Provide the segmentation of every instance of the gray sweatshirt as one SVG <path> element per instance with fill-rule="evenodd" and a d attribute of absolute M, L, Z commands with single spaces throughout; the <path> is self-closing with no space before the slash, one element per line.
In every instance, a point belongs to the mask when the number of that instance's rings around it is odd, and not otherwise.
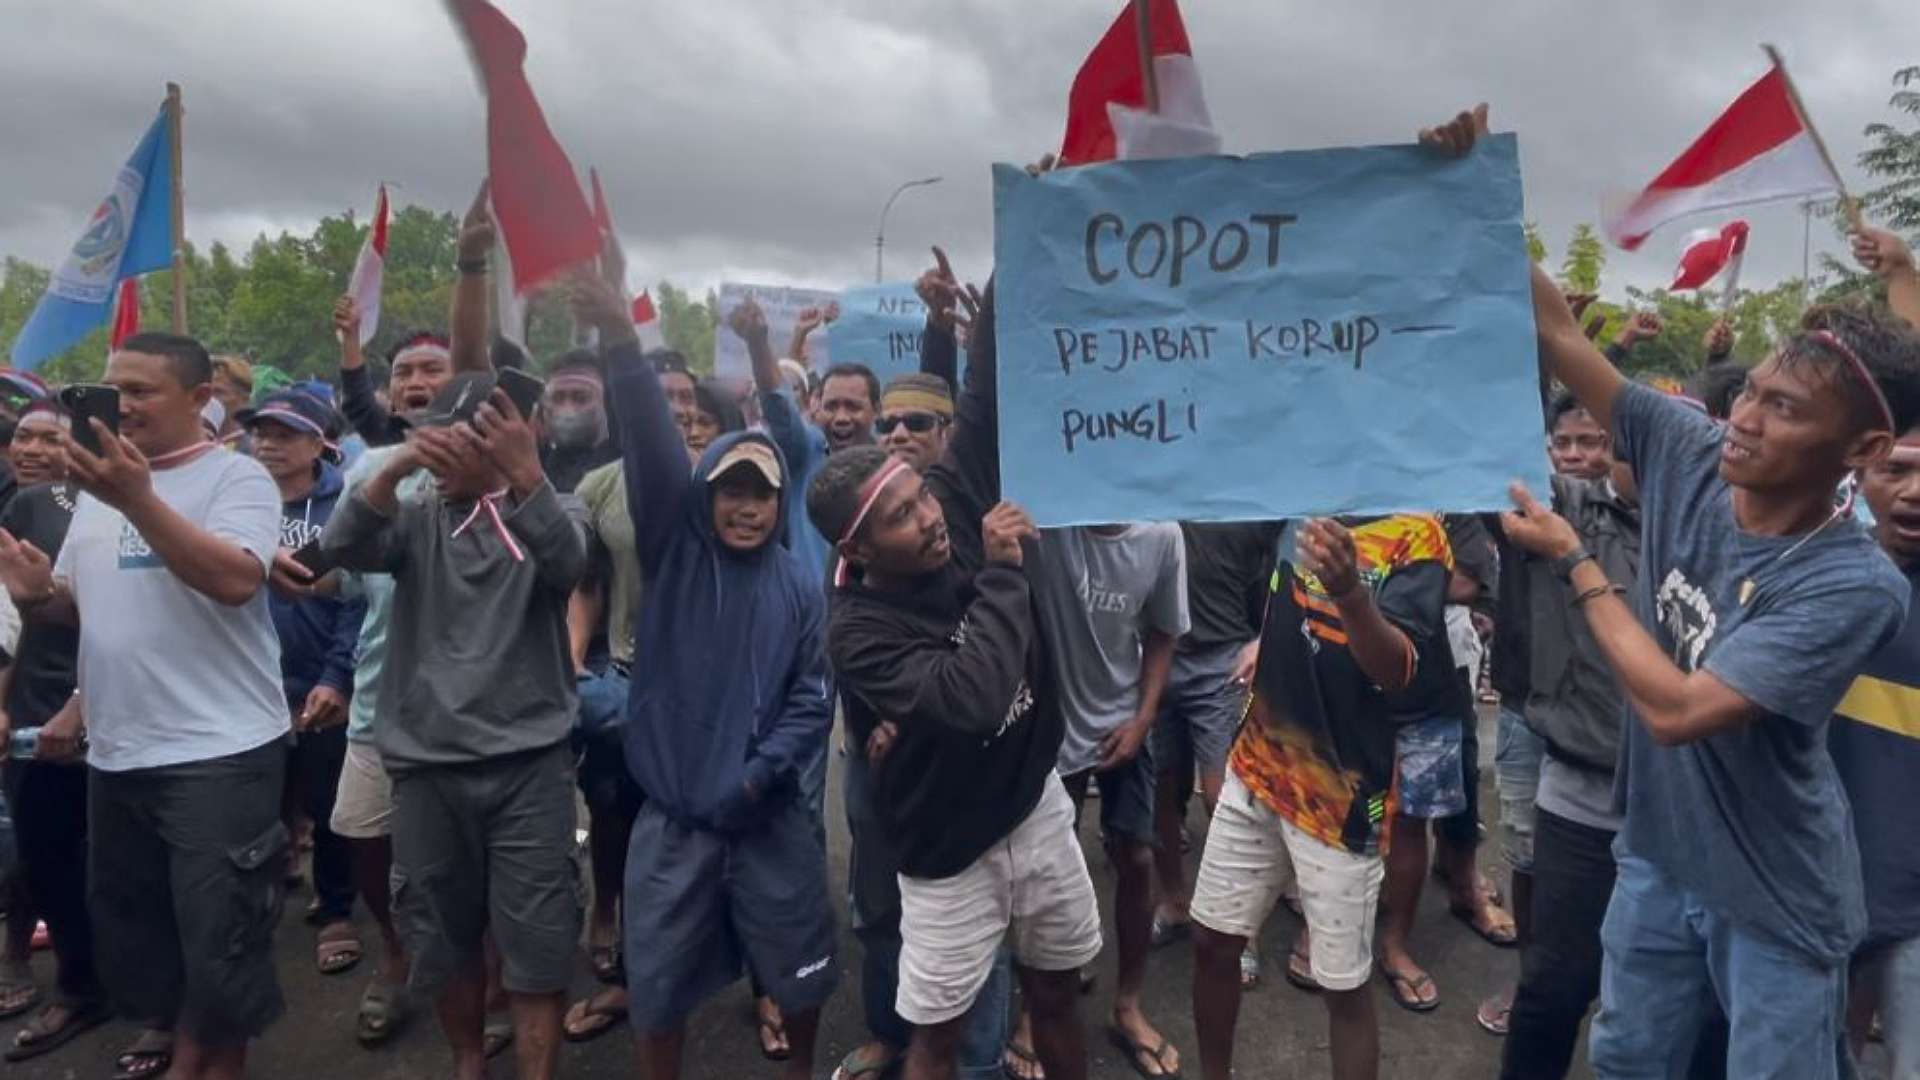
<path fill-rule="evenodd" d="M 503 494 L 495 506 L 500 523 L 479 503 L 451 505 L 434 492 L 401 501 L 393 518 L 380 513 L 358 488 L 335 511 L 322 537 L 323 550 L 339 565 L 355 571 L 388 573 L 394 578 L 388 660 L 377 706 L 376 744 L 389 771 L 467 763 L 550 747 L 569 737 L 575 709 L 575 685 L 566 625 L 567 599 L 587 566 L 587 547 L 577 505 L 566 507 L 548 483 L 523 502 Z"/>

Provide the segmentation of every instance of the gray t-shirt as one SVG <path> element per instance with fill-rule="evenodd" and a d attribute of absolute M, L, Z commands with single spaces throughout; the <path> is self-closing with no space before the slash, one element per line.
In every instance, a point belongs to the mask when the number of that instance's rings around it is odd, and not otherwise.
<path fill-rule="evenodd" d="M 1625 818 L 1618 849 L 1646 860 L 1713 912 L 1822 964 L 1842 963 L 1866 931 L 1860 867 L 1847 803 L 1827 748 L 1827 728 L 1835 707 L 1869 656 L 1901 626 L 1909 599 L 1905 581 L 1861 525 L 1843 516 L 1814 536 L 1766 537 L 1744 533 L 1734 520 L 1732 490 L 1717 472 L 1724 428 L 1686 404 L 1644 386 L 1628 385 L 1613 406 L 1616 446 L 1637 475 L 1644 506 L 1641 574 L 1634 595 L 1636 614 L 1683 671 L 1707 670 L 1765 714 L 1739 729 L 1674 747 L 1658 747 L 1636 717 L 1628 721 L 1617 790 Z"/>
<path fill-rule="evenodd" d="M 1543 757 L 1535 802 L 1538 809 L 1583 826 L 1615 833 L 1621 828 L 1621 816 L 1615 808 L 1614 792 L 1615 778 L 1613 773 L 1574 767 L 1549 754 Z"/>
<path fill-rule="evenodd" d="M 53 574 L 70 588 L 80 616 L 78 677 L 91 744 L 87 762 L 95 769 L 117 772 L 215 759 L 254 749 L 288 734 L 290 722 L 280 678 L 280 647 L 271 619 L 266 578 L 280 541 L 280 497 L 272 478 L 257 461 L 216 448 L 180 465 L 152 471 L 152 490 L 169 508 L 211 535 L 243 549 L 257 561 L 261 585 L 245 603 L 231 607 L 193 589 L 175 574 L 120 511 L 82 494 Z"/>
<path fill-rule="evenodd" d="M 1144 637 L 1153 630 L 1179 636 L 1188 630 L 1184 549 L 1177 523 L 1127 525 L 1117 533 L 1102 533 L 1089 526 L 1044 530 L 1040 539 L 1045 573 L 1035 586 L 1038 613 L 1050 652 L 1065 721 L 1065 736 L 1057 759 L 1062 776 L 1084 771 L 1099 763 L 1099 741 L 1134 715 L 1139 703 Z"/>

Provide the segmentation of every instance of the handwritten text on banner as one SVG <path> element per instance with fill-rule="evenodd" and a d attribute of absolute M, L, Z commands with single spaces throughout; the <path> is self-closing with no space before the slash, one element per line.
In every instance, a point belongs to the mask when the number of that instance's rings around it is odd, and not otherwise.
<path fill-rule="evenodd" d="M 994 176 L 1002 471 L 1005 493 L 1046 525 L 1154 520 L 1244 520 L 1332 513 L 1490 509 L 1507 505 L 1506 486 L 1517 477 L 1544 491 L 1546 474 L 1516 140 L 1510 135 L 1484 140 L 1468 158 L 1451 161 L 1409 145 L 1106 164 L 1031 177 L 1018 167 L 996 166 Z"/>

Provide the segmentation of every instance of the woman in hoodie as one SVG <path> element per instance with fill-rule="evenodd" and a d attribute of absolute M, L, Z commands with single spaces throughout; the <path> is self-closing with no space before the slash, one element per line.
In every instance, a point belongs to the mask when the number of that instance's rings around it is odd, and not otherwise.
<path fill-rule="evenodd" d="M 355 649 L 367 604 L 317 594 L 287 568 L 275 575 L 270 607 L 281 650 L 282 679 L 296 739 L 286 790 L 287 816 L 303 812 L 313 823 L 312 878 L 315 895 L 306 918 L 319 928 L 315 962 L 321 974 L 340 974 L 359 964 L 364 948 L 352 921 L 355 892 L 350 844 L 329 827 L 346 749 L 345 724 L 354 678 Z M 274 478 L 283 500 L 280 562 L 319 538 L 344 489 L 343 475 L 329 457 L 325 433 L 332 409 L 308 394 L 289 390 L 267 396 L 257 408 L 241 411 L 240 420 L 256 458 Z"/>
<path fill-rule="evenodd" d="M 785 1071 L 795 1079 L 810 1076 L 818 1012 L 836 984 L 835 932 L 822 849 L 797 782 L 802 765 L 821 750 L 832 726 L 824 650 L 825 599 L 781 540 L 791 485 L 782 456 L 766 435 L 748 432 L 715 438 L 691 472 L 658 376 L 642 358 L 625 305 L 604 282 L 579 282 L 576 312 L 608 342 L 614 406 L 624 433 L 624 475 L 645 591 L 635 623 L 635 652 L 648 661 L 634 670 L 625 737 L 626 763 L 646 798 L 630 836 L 625 895 L 626 959 L 634 1025 L 645 1075 L 660 1080 L 680 1077 L 685 1018 L 701 1001 L 749 970 L 783 1012 L 791 1048 Z"/>

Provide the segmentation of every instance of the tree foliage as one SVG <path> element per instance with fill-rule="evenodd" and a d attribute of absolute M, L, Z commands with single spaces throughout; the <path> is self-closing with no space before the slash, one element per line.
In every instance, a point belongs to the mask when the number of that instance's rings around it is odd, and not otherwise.
<path fill-rule="evenodd" d="M 1873 144 L 1859 155 L 1858 162 L 1870 175 L 1886 179 L 1885 183 L 1869 192 L 1862 199 L 1863 207 L 1889 228 L 1912 233 L 1920 230 L 1920 64 L 1896 71 L 1891 82 L 1898 88 L 1889 101 L 1890 107 L 1914 119 L 1917 126 L 1907 131 L 1888 123 L 1878 122 L 1867 125 L 1863 131 Z"/>
<path fill-rule="evenodd" d="M 241 354 L 299 377 L 335 373 L 339 354 L 331 329 L 331 306 L 345 288 L 368 228 L 350 212 L 322 218 L 309 234 L 259 235 L 239 258 L 220 242 L 204 251 L 184 244 L 183 268 L 187 284 L 188 330 L 213 352 Z M 395 210 L 389 225 L 379 332 L 369 350 L 380 356 L 412 330 L 446 330 L 456 270 L 457 216 L 411 205 Z M 49 281 L 47 269 L 9 256 L 0 263 L 0 357 L 8 352 Z M 690 302 L 684 292 L 663 281 L 657 292 L 679 297 L 678 313 L 665 313 L 667 338 L 697 365 L 711 366 L 714 320 L 710 303 Z M 575 329 L 564 297 L 555 290 L 538 294 L 529 305 L 527 339 L 537 367 L 571 346 Z M 107 330 L 104 326 L 44 366 L 42 375 L 59 382 L 98 379 L 107 353 Z M 172 274 L 170 270 L 146 275 L 141 282 L 141 324 L 148 329 L 171 326 Z"/>
<path fill-rule="evenodd" d="M 1582 222 L 1575 229 L 1568 242 L 1560 272 L 1562 281 L 1575 291 L 1585 293 L 1597 292 L 1605 269 L 1606 251 L 1603 243 L 1591 225 Z"/>

